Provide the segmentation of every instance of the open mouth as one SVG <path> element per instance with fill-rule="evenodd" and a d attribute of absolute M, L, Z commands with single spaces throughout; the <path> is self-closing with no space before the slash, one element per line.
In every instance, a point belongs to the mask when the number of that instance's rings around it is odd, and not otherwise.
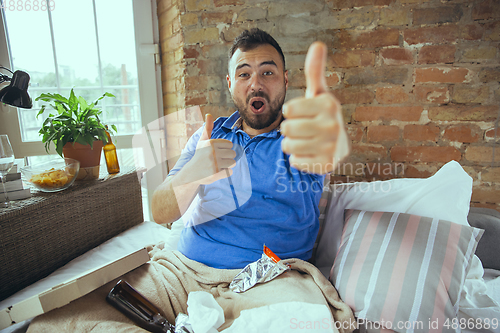
<path fill-rule="evenodd" d="M 260 97 L 253 97 L 249 102 L 252 112 L 256 114 L 264 112 L 266 101 L 264 98 Z"/>

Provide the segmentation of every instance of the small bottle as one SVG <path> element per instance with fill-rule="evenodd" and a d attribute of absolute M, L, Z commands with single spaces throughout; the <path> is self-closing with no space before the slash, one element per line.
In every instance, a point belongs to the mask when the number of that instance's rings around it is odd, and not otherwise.
<path fill-rule="evenodd" d="M 109 174 L 113 174 L 121 172 L 120 171 L 120 169 L 117 156 L 116 147 L 112 142 L 110 134 L 108 131 L 108 127 L 106 124 L 106 133 L 108 141 L 106 145 L 104 145 L 103 149 L 106 162 L 108 171 Z"/>

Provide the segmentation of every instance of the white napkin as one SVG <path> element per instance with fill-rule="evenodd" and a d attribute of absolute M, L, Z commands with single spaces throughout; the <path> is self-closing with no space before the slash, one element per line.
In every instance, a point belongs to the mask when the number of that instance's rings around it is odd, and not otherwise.
<path fill-rule="evenodd" d="M 190 323 L 194 333 L 218 333 L 217 329 L 223 324 L 225 320 L 223 310 L 215 300 L 212 294 L 203 291 L 189 292 L 187 303 L 188 321 Z"/>

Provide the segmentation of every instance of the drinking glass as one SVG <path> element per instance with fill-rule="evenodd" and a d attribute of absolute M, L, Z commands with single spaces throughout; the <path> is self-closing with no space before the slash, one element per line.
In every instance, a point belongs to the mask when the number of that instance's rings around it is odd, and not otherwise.
<path fill-rule="evenodd" d="M 13 150 L 7 135 L 2 134 L 0 137 L 0 173 L 2 184 L 4 194 L 5 198 L 0 204 L 0 208 L 6 208 L 10 206 L 10 204 L 5 186 L 5 177 L 11 169 L 14 164 L 15 157 L 14 156 Z"/>

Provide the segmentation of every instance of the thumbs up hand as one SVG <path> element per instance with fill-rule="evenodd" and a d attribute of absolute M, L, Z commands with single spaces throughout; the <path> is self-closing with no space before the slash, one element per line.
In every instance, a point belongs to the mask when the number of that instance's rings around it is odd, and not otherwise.
<path fill-rule="evenodd" d="M 315 42 L 310 47 L 305 60 L 306 93 L 304 98 L 296 98 L 286 103 L 283 107 L 283 114 L 285 118 L 281 125 L 281 132 L 285 137 L 282 142 L 282 151 L 290 155 L 290 164 L 301 171 L 319 174 L 325 174 L 333 171 L 338 163 L 348 155 L 350 150 L 350 141 L 346 131 L 339 101 L 328 91 L 325 76 L 325 71 L 327 51 L 326 45 L 320 42 Z"/>
<path fill-rule="evenodd" d="M 235 166 L 235 162 L 236 152 L 232 150 L 233 144 L 231 141 L 224 139 L 211 139 L 211 136 L 214 124 L 214 120 L 212 114 L 207 114 L 204 128 L 201 136 L 198 142 L 194 156 L 185 166 L 200 185 L 207 185 L 221 179 L 229 177 L 232 173 L 231 168 Z"/>

